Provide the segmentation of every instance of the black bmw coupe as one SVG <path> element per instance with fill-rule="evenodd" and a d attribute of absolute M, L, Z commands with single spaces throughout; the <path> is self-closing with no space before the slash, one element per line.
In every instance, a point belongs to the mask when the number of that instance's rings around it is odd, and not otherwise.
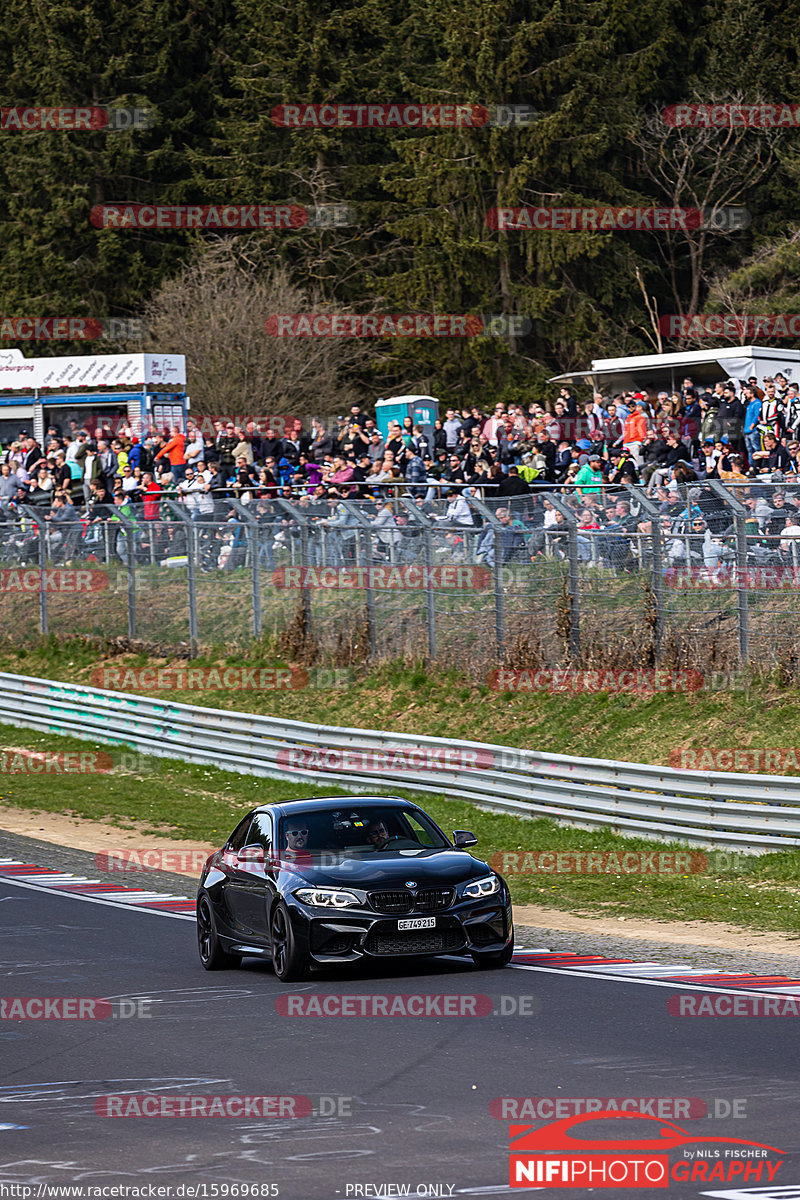
<path fill-rule="evenodd" d="M 503 967 L 510 961 L 514 946 L 511 899 L 504 879 L 466 851 L 478 841 L 470 832 L 455 830 L 452 843 L 422 808 L 399 798 L 370 798 L 346 802 L 339 798 L 315 798 L 256 807 L 239 823 L 223 847 L 209 858 L 202 871 L 197 898 L 197 927 L 200 962 L 208 970 L 239 965 L 244 955 L 271 958 L 276 975 L 285 983 L 305 978 L 311 966 L 404 956 L 470 955 L 479 967 Z"/>

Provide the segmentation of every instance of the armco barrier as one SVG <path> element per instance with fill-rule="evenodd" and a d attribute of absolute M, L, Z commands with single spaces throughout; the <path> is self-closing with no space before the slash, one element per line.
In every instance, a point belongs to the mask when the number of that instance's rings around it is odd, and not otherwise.
<path fill-rule="evenodd" d="M 546 817 L 585 828 L 601 828 L 661 840 L 678 840 L 754 853 L 800 845 L 800 780 L 768 776 L 684 771 L 665 767 L 548 754 L 483 743 L 315 725 L 252 714 L 179 704 L 132 694 L 103 691 L 50 680 L 0 673 L 0 723 L 132 748 L 148 754 L 215 766 L 248 774 L 382 793 L 396 789 L 423 791 L 471 801 L 483 807 L 527 817 Z M 368 769 L 365 757 L 406 750 L 412 745 L 429 759 L 455 751 L 466 765 L 388 769 Z M 312 751 L 345 769 L 329 769 L 321 762 L 293 765 L 286 762 L 292 751 Z"/>

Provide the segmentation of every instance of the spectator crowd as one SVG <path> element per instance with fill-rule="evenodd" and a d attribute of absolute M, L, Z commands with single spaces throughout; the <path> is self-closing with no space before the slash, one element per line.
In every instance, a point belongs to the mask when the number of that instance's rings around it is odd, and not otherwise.
<path fill-rule="evenodd" d="M 144 431 L 70 421 L 68 430 L 51 426 L 41 444 L 25 429 L 0 452 L 0 521 L 12 524 L 33 510 L 49 528 L 50 548 L 65 560 L 92 546 L 92 527 L 111 521 L 137 531 L 137 546 L 145 545 L 150 524 L 151 562 L 156 554 L 154 528 L 176 503 L 199 526 L 240 522 L 245 507 L 270 529 L 262 549 L 267 566 L 274 566 L 274 552 L 292 532 L 291 510 L 275 501 L 287 501 L 328 532 L 326 560 L 351 558 L 356 522 L 342 500 L 359 499 L 371 524 L 377 557 L 402 558 L 412 539 L 394 498 L 406 496 L 447 528 L 452 555 L 493 563 L 499 547 L 504 561 L 530 561 L 542 554 L 565 553 L 565 503 L 578 521 L 578 552 L 583 560 L 624 570 L 637 566 L 637 536 L 649 535 L 657 509 L 670 561 L 715 566 L 731 559 L 731 512 L 708 484 L 715 479 L 735 490 L 748 509 L 747 528 L 769 562 L 794 560 L 800 542 L 800 500 L 790 485 L 800 480 L 800 389 L 779 373 L 774 378 L 719 381 L 706 390 L 685 378 L 679 392 L 651 394 L 627 391 L 580 402 L 568 386 L 550 404 L 495 404 L 491 411 L 449 408 L 428 432 L 409 419 L 391 423 L 385 436 L 358 405 L 334 421 L 296 422 L 282 433 L 253 421 L 218 420 L 205 435 L 191 418 L 186 427 Z M 228 530 L 220 544 L 205 529 L 205 568 L 237 565 L 237 534 Z M 158 533 L 158 559 L 186 550 L 186 541 L 175 531 Z M 503 530 L 499 539 L 487 528 L 473 499 L 489 502 Z M 641 484 L 651 504 L 649 516 L 624 490 L 624 483 Z"/>

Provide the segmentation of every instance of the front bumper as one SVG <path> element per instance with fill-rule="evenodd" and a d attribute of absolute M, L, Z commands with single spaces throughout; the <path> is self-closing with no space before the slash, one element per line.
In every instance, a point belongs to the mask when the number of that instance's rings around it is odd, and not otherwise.
<path fill-rule="evenodd" d="M 510 897 L 500 894 L 478 901 L 461 901 L 444 910 L 429 914 L 412 913 L 401 918 L 386 916 L 365 908 L 353 908 L 342 912 L 304 906 L 293 898 L 289 905 L 295 937 L 313 962 L 321 964 L 356 961 L 363 958 L 384 959 L 391 957 L 501 951 L 513 937 L 513 924 Z M 399 921 L 431 917 L 437 922 L 433 928 L 406 930 L 399 929 Z"/>

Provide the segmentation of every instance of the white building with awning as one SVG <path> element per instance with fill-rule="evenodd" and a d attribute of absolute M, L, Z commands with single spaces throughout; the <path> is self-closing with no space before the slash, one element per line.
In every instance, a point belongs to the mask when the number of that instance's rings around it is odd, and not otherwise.
<path fill-rule="evenodd" d="M 690 376 L 696 386 L 710 388 L 718 381 L 746 381 L 754 375 L 760 381 L 781 371 L 790 382 L 800 382 L 800 351 L 761 346 L 725 346 L 712 349 L 594 360 L 590 370 L 569 372 L 550 378 L 551 383 L 587 384 L 607 397 L 627 389 L 655 395 L 660 391 L 679 391 L 685 377 Z"/>
<path fill-rule="evenodd" d="M 19 437 L 23 428 L 32 433 L 40 443 L 48 426 L 53 423 L 67 433 L 70 419 L 75 419 L 80 426 L 88 416 L 92 429 L 96 423 L 108 423 L 113 430 L 121 424 L 128 424 L 136 433 L 154 423 L 159 427 L 175 425 L 184 428 L 190 402 L 186 392 L 186 356 L 175 354 L 129 354 L 27 358 L 16 348 L 0 351 L 0 442 Z"/>

